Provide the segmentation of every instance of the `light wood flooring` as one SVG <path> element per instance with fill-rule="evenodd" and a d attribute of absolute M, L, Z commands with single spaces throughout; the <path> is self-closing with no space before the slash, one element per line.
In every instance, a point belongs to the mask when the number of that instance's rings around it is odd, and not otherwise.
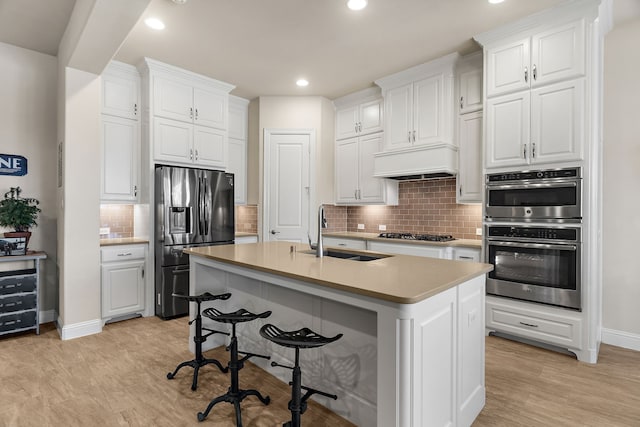
<path fill-rule="evenodd" d="M 184 368 L 171 382 L 165 377 L 179 362 L 193 358 L 187 347 L 187 318 L 165 321 L 152 317 L 108 324 L 100 334 L 62 342 L 53 324 L 42 325 L 40 337 L 31 332 L 0 337 L 0 426 L 50 426 L 54 427 L 95 426 L 212 426 L 223 427 L 234 426 L 233 406 L 226 403 L 217 404 L 205 422 L 199 423 L 196 418 L 212 398 L 227 391 L 228 377 L 210 365 L 201 370 L 198 391 L 190 391 L 192 369 Z M 640 352 L 602 345 L 599 362 L 595 365 L 584 364 L 564 355 L 495 337 L 488 337 L 486 362 L 487 404 L 473 426 L 640 426 Z M 240 373 L 241 388 L 255 387 L 271 397 L 271 405 L 264 406 L 251 396 L 241 404 L 245 427 L 280 426 L 288 417 L 289 386 L 249 363 Z M 303 418 L 303 425 L 311 427 L 340 427 L 354 425 L 312 401 Z M 221 347 L 206 354 L 226 362 L 228 354 Z"/>

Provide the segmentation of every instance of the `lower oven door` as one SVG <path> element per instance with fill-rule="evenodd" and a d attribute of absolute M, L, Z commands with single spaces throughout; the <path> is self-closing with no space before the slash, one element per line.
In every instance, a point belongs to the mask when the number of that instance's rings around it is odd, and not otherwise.
<path fill-rule="evenodd" d="M 488 274 L 487 283 L 487 294 L 514 298 L 581 310 L 580 255 L 581 249 L 579 244 L 544 244 L 510 241 L 488 240 L 485 252 L 487 262 L 494 265 L 494 270 Z"/>

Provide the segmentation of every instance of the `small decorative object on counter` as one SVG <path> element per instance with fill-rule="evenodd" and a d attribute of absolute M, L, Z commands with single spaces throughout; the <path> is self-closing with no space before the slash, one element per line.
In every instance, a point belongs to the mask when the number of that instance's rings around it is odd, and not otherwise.
<path fill-rule="evenodd" d="M 20 187 L 11 187 L 9 191 L 4 194 L 4 199 L 0 201 L 0 226 L 12 228 L 14 231 L 4 233 L 5 238 L 0 243 L 0 250 L 3 255 L 22 255 L 26 254 L 29 239 L 31 235 L 29 229 L 37 225 L 37 217 L 41 210 L 38 206 L 40 202 L 34 198 L 27 198 L 19 197 L 22 191 Z"/>

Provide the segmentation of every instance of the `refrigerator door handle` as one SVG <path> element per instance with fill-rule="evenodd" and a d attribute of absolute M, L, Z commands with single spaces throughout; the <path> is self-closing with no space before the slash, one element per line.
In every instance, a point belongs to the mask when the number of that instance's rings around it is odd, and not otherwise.
<path fill-rule="evenodd" d="M 199 235 L 203 235 L 205 219 L 204 214 L 203 199 L 204 201 L 203 193 L 204 189 L 203 180 L 199 176 L 198 181 L 198 222 L 199 226 L 198 233 Z"/>
<path fill-rule="evenodd" d="M 204 190 L 202 198 L 204 217 L 204 234 L 208 236 L 209 234 L 209 209 L 206 202 L 207 201 L 208 187 L 206 178 L 203 178 L 203 182 Z"/>

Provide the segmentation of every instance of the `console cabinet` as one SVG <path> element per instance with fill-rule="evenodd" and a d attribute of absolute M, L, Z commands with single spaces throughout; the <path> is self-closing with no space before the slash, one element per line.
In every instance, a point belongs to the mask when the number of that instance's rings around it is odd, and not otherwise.
<path fill-rule="evenodd" d="M 102 299 L 102 317 L 104 323 L 118 317 L 127 316 L 143 312 L 145 308 L 145 283 L 146 245 L 120 245 L 101 248 L 101 277 Z"/>

